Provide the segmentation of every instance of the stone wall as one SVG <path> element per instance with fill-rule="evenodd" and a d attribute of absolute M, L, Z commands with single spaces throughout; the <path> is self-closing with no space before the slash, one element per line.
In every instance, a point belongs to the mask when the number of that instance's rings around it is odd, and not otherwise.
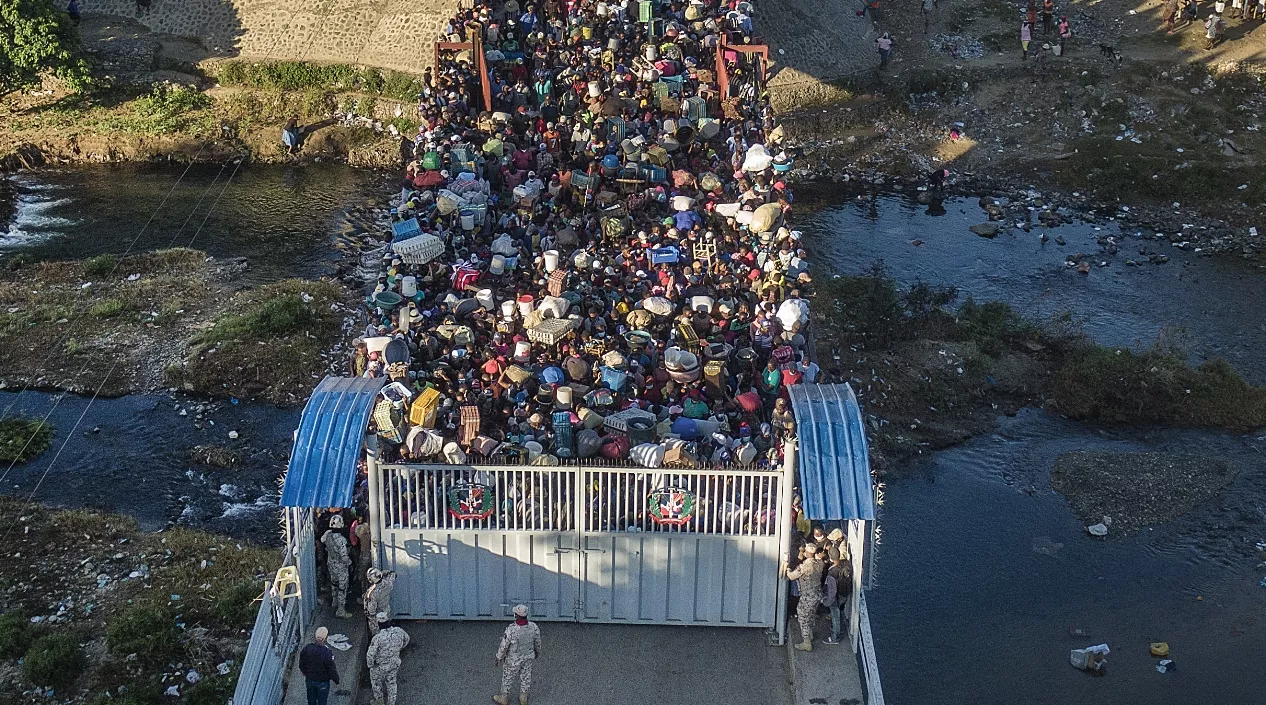
<path fill-rule="evenodd" d="M 153 31 L 198 39 L 213 56 L 257 59 L 355 63 L 416 73 L 431 63 L 432 45 L 441 27 L 458 5 L 458 0 L 313 0 L 284 2 L 280 0 L 153 0 L 149 12 L 138 13 L 134 0 L 81 0 L 83 14 L 121 16 L 136 20 Z"/>

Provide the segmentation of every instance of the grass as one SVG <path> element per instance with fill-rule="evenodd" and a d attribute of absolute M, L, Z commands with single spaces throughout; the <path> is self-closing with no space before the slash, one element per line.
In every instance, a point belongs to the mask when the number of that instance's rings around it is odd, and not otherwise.
<path fill-rule="evenodd" d="M 217 78 L 222 85 L 289 91 L 317 90 L 339 92 L 358 92 L 404 101 L 414 101 L 424 87 L 420 79 L 403 72 L 358 67 L 346 64 L 319 64 L 297 61 L 275 61 L 253 62 L 242 60 L 230 60 L 221 64 Z"/>
<path fill-rule="evenodd" d="M 44 420 L 17 416 L 0 419 L 0 463 L 23 463 L 38 457 L 46 451 L 51 444 L 55 428 L 52 424 Z"/>
<path fill-rule="evenodd" d="M 0 660 L 21 658 L 39 636 L 36 626 L 30 622 L 25 612 L 21 611 L 12 611 L 0 615 Z"/>
<path fill-rule="evenodd" d="M 104 254 L 89 258 L 83 261 L 81 268 L 83 276 L 87 278 L 97 278 L 109 276 L 115 271 L 118 265 L 119 261 L 118 257 L 112 254 Z"/>
<path fill-rule="evenodd" d="M 1266 388 L 1250 385 L 1224 360 L 1214 360 L 1192 368 L 1179 352 L 1159 346 L 1143 352 L 1086 345 L 1072 352 L 1057 371 L 1053 383 L 1053 394 L 1056 408 L 1067 416 L 1121 424 L 1165 424 L 1189 426 L 1212 426 L 1246 430 L 1266 425 Z"/>
<path fill-rule="evenodd" d="M 23 672 L 27 679 L 36 685 L 62 688 L 74 682 L 83 672 L 87 665 L 87 658 L 79 644 L 79 637 L 67 630 L 39 638 L 27 649 L 23 664 Z"/>
<path fill-rule="evenodd" d="M 144 603 L 129 608 L 108 621 L 106 631 L 106 641 L 111 651 L 120 656 L 135 654 L 142 659 L 164 657 L 179 644 L 180 633 L 175 622 L 175 616 L 169 608 L 149 603 Z"/>
<path fill-rule="evenodd" d="M 1096 135 L 1075 138 L 1068 145 L 1075 151 L 1055 175 L 1059 180 L 1074 188 L 1090 188 L 1103 198 L 1122 201 L 1145 199 L 1155 202 L 1179 201 L 1184 202 L 1210 201 L 1217 202 L 1232 198 L 1246 202 L 1259 202 L 1266 198 L 1266 186 L 1256 168 L 1237 164 L 1210 153 L 1210 147 L 1188 149 L 1183 153 L 1156 143 L 1135 144 L 1127 140 L 1118 142 L 1112 136 Z M 1249 184 L 1245 191 L 1235 190 L 1239 184 Z"/>
<path fill-rule="evenodd" d="M 130 304 L 122 299 L 118 298 L 107 298 L 99 301 L 90 306 L 87 312 L 88 315 L 98 318 L 114 318 L 124 314 L 130 309 Z"/>

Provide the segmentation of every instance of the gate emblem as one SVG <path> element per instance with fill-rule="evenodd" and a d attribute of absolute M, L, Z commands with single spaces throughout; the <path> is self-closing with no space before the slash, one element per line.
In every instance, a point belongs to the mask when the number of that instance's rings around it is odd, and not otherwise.
<path fill-rule="evenodd" d="M 679 526 L 687 523 L 693 518 L 696 500 L 694 494 L 685 489 L 669 487 L 651 492 L 648 496 L 648 506 L 650 517 L 655 523 L 673 526 Z"/>
<path fill-rule="evenodd" d="M 460 483 L 451 488 L 447 493 L 449 513 L 459 520 L 482 520 L 490 516 L 494 512 L 493 492 L 492 488 L 486 485 L 477 483 Z"/>

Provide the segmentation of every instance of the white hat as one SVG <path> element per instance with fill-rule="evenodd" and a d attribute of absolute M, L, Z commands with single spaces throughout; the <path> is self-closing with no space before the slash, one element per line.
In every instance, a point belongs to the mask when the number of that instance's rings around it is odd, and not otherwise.
<path fill-rule="evenodd" d="M 513 614 L 517 617 L 526 617 L 528 614 L 528 607 L 524 604 L 517 604 L 513 609 Z"/>

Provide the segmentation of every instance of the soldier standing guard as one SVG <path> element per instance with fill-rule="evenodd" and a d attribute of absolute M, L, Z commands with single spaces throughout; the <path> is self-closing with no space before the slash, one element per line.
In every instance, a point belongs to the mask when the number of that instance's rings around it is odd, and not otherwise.
<path fill-rule="evenodd" d="M 823 563 L 817 559 L 817 545 L 811 542 L 804 546 L 805 558 L 797 568 L 787 573 L 789 579 L 796 580 L 799 591 L 799 601 L 797 605 L 797 620 L 801 629 L 804 641 L 794 645 L 795 650 L 812 651 L 813 631 L 817 608 L 823 597 Z"/>
<path fill-rule="evenodd" d="M 364 608 L 368 623 L 370 638 L 374 636 L 379 632 L 378 619 L 379 613 L 391 614 L 391 596 L 397 576 L 394 571 L 382 571 L 376 568 L 369 568 L 366 574 L 366 580 L 369 586 L 364 597 Z"/>
<path fill-rule="evenodd" d="M 401 662 L 400 653 L 410 642 L 410 638 L 403 628 L 392 625 L 387 613 L 376 614 L 378 631 L 371 641 L 366 655 L 374 701 L 374 705 L 395 705 L 397 697 L 397 679 Z"/>
<path fill-rule="evenodd" d="M 331 582 L 332 604 L 335 608 L 337 618 L 347 618 L 352 615 L 346 609 L 346 601 L 351 560 L 347 537 L 343 535 L 344 521 L 342 515 L 334 515 L 330 520 L 329 528 L 321 538 L 327 552 L 327 567 Z"/>
<path fill-rule="evenodd" d="M 514 607 L 515 622 L 507 627 L 504 633 L 497 652 L 496 664 L 503 668 L 501 688 L 499 694 L 492 697 L 493 701 L 499 705 L 508 705 L 510 690 L 516 677 L 520 679 L 519 705 L 527 705 L 534 661 L 539 655 L 541 647 L 540 627 L 527 619 L 528 609 L 526 605 L 520 604 Z"/>

